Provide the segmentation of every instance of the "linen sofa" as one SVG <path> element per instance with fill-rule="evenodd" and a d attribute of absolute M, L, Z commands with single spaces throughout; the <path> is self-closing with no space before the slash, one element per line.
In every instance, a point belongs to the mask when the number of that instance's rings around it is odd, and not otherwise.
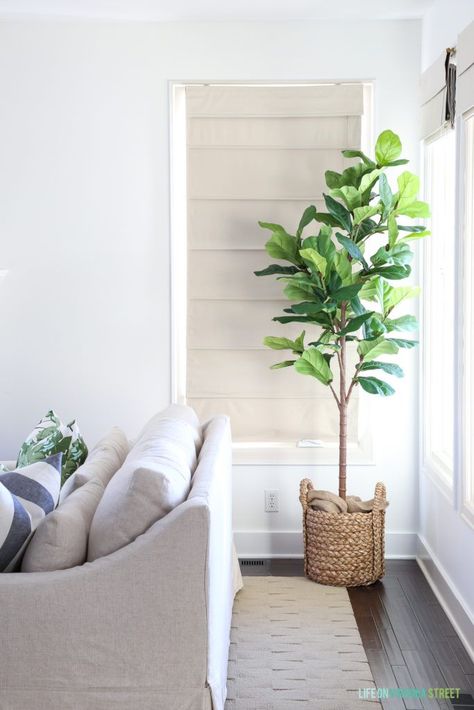
<path fill-rule="evenodd" d="M 109 555 L 67 570 L 47 572 L 0 574 L 0 635 L 2 646 L 0 669 L 0 710 L 200 710 L 224 710 L 230 629 L 234 592 L 241 586 L 233 549 L 231 519 L 231 441 L 229 420 L 218 415 L 203 428 L 203 441 L 188 498 L 131 543 Z"/>

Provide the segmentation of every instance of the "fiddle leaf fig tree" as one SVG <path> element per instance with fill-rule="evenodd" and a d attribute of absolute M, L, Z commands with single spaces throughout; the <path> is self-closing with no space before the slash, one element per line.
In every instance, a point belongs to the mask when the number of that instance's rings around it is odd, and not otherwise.
<path fill-rule="evenodd" d="M 395 190 L 387 176 L 391 168 L 408 163 L 401 157 L 402 147 L 399 136 L 387 129 L 377 139 L 374 159 L 357 150 L 343 150 L 343 157 L 359 159 L 356 163 L 342 172 L 327 171 L 324 175 L 329 191 L 323 195 L 326 211 L 319 211 L 312 204 L 304 211 L 295 234 L 290 234 L 281 225 L 264 222 L 258 224 L 272 234 L 265 246 L 268 255 L 279 262 L 254 273 L 258 276 L 276 276 L 284 286 L 284 294 L 292 304 L 272 320 L 282 324 L 301 323 L 305 329 L 296 339 L 268 336 L 263 341 L 270 349 L 291 351 L 289 358 L 272 365 L 273 369 L 292 367 L 299 373 L 315 378 L 330 389 L 339 410 L 339 496 L 346 498 L 347 441 L 347 409 L 354 388 L 359 387 L 371 394 L 390 396 L 395 390 L 384 377 L 403 377 L 403 369 L 383 356 L 395 356 L 401 349 L 414 347 L 417 341 L 405 334 L 418 328 L 413 315 L 396 316 L 395 310 L 405 299 L 417 296 L 419 288 L 398 284 L 410 275 L 413 256 L 411 242 L 430 234 L 424 227 L 406 223 L 413 219 L 429 217 L 428 204 L 418 200 L 419 178 L 407 170 L 398 175 Z M 348 346 L 357 350 L 356 363 L 350 371 L 348 363 Z M 313 235 L 303 236 L 310 226 Z M 311 328 L 311 339 L 306 335 Z"/>

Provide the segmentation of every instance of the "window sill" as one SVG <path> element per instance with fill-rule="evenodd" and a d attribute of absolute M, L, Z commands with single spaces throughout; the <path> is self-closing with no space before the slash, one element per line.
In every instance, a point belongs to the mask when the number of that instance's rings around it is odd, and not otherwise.
<path fill-rule="evenodd" d="M 305 465 L 311 464 L 337 466 L 339 453 L 337 444 L 327 444 L 316 447 L 299 447 L 293 442 L 233 442 L 233 465 Z M 348 466 L 361 465 L 375 465 L 371 442 L 368 437 L 357 443 L 348 444 Z"/>

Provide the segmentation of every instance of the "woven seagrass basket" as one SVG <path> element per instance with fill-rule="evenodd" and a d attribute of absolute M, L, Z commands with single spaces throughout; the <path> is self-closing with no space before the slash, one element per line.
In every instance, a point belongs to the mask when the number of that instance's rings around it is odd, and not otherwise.
<path fill-rule="evenodd" d="M 373 511 L 368 513 L 329 513 L 312 509 L 308 504 L 308 492 L 314 488 L 310 479 L 303 479 L 300 485 L 300 499 L 303 509 L 304 563 L 305 573 L 308 578 L 320 584 L 348 587 L 370 585 L 382 577 L 385 573 L 384 552 L 384 539 L 386 490 L 383 483 L 376 483 Z"/>

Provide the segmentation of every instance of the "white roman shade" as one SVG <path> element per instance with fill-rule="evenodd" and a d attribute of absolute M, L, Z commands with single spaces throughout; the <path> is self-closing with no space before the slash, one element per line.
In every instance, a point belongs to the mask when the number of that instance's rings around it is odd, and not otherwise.
<path fill-rule="evenodd" d="M 458 62 L 457 98 L 458 106 L 458 114 L 460 115 L 472 108 L 474 104 L 474 21 L 459 35 L 457 56 Z"/>
<path fill-rule="evenodd" d="M 312 203 L 323 209 L 324 173 L 327 169 L 341 171 L 354 161 L 343 159 L 340 150 L 361 147 L 361 122 L 364 109 L 364 86 L 360 84 L 290 86 L 192 86 L 186 88 L 187 137 L 188 237 L 187 269 L 188 273 L 186 399 L 203 420 L 219 412 L 230 415 L 235 442 L 288 442 L 294 445 L 299 439 L 316 438 L 328 443 L 337 441 L 338 411 L 329 389 L 289 368 L 271 372 L 269 365 L 290 358 L 290 351 L 270 351 L 261 344 L 265 335 L 296 336 L 302 329 L 301 324 L 283 326 L 271 320 L 290 304 L 283 295 L 283 284 L 270 277 L 257 277 L 252 273 L 271 262 L 263 248 L 270 234 L 258 226 L 258 220 L 280 223 L 294 235 L 303 210 Z M 357 441 L 357 397 L 350 413 L 349 440 Z"/>
<path fill-rule="evenodd" d="M 446 122 L 445 118 L 446 102 L 446 71 L 445 67 L 446 55 L 444 52 L 422 75 L 420 88 L 421 92 L 421 120 L 420 139 L 426 139 L 440 129 Z"/>

